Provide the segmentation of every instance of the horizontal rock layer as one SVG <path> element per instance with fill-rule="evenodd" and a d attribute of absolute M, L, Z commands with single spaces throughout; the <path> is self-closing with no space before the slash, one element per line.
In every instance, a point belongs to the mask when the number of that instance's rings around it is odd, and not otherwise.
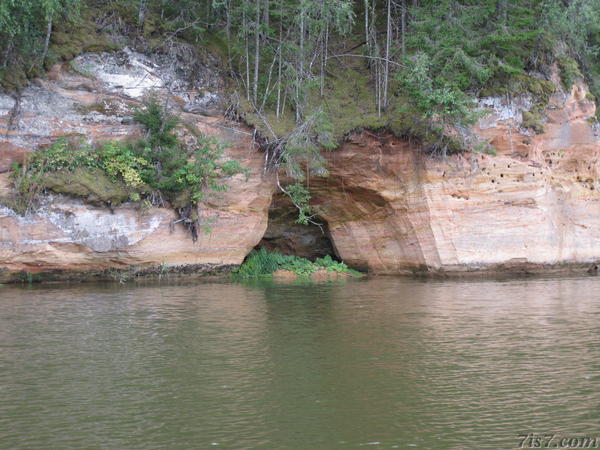
<path fill-rule="evenodd" d="M 214 106 L 218 95 L 204 92 L 203 96 L 185 92 L 188 80 L 174 80 L 174 71 L 133 51 L 118 54 L 84 55 L 70 65 L 56 66 L 49 74 L 47 80 L 35 80 L 18 99 L 0 95 L 0 154 L 0 197 L 11 189 L 8 170 L 13 161 L 20 162 L 26 154 L 62 135 L 79 135 L 89 141 L 140 136 L 141 129 L 132 122 L 133 109 L 141 105 L 140 98 L 145 92 L 139 87 L 149 83 L 157 96 L 171 95 L 172 104 L 184 120 L 197 126 L 204 134 L 216 136 L 227 143 L 226 157 L 239 160 L 249 171 L 248 177 L 241 174 L 227 180 L 229 191 L 209 196 L 199 209 L 200 222 L 208 228 L 195 243 L 182 224 L 171 225 L 176 218 L 174 211 L 167 208 L 153 208 L 141 210 L 133 204 L 126 204 L 111 210 L 86 204 L 79 200 L 58 195 L 44 197 L 41 207 L 36 213 L 21 217 L 8 208 L 0 206 L 0 282 L 21 277 L 23 273 L 54 272 L 97 273 L 113 269 L 160 267 L 162 271 L 172 267 L 193 267 L 210 272 L 232 265 L 239 265 L 252 248 L 260 241 L 266 229 L 274 182 L 263 173 L 263 156 L 253 145 L 251 133 L 238 127 L 234 128 L 221 116 L 214 114 L 208 116 L 184 111 Z M 73 65 L 80 65 L 80 70 L 73 70 Z M 198 86 L 192 86 L 195 92 L 200 92 Z"/>
<path fill-rule="evenodd" d="M 581 269 L 600 259 L 600 140 L 589 119 L 595 114 L 595 107 L 586 94 L 585 86 L 575 85 L 569 95 L 557 94 L 552 98 L 545 133 L 536 135 L 520 128 L 516 117 L 500 113 L 501 103 L 497 103 L 485 120 L 494 126 L 479 124 L 477 131 L 491 141 L 499 154 L 465 154 L 436 159 L 424 155 L 418 147 L 385 133 L 363 132 L 350 138 L 339 150 L 329 153 L 330 178 L 312 181 L 315 208 L 326 221 L 339 256 L 348 264 L 378 273 L 390 274 L 421 270 L 438 270 L 454 272 L 488 269 L 503 271 L 539 271 L 569 267 Z"/>
<path fill-rule="evenodd" d="M 520 128 L 525 101 L 520 102 L 499 98 L 483 99 L 480 104 L 490 112 L 474 128 L 475 133 L 491 143 L 498 155 L 465 153 L 438 160 L 424 154 L 418 146 L 384 132 L 364 131 L 349 137 L 338 150 L 326 153 L 331 176 L 311 179 L 312 205 L 330 234 L 299 230 L 291 223 L 295 208 L 279 196 L 270 212 L 273 222 L 266 235 L 269 207 L 276 183 L 263 169 L 263 155 L 255 149 L 251 134 L 220 116 L 219 75 L 203 69 L 198 79 L 181 78 L 164 59 L 153 59 L 128 50 L 117 54 L 83 55 L 70 65 L 56 66 L 45 80 L 36 80 L 17 98 L 0 95 L 0 196 L 11 189 L 8 170 L 13 162 L 20 162 L 28 153 L 62 135 L 80 135 L 89 141 L 139 136 L 142 130 L 132 122 L 132 113 L 150 89 L 163 98 L 170 96 L 170 104 L 187 122 L 228 142 L 227 157 L 239 159 L 250 172 L 247 180 L 242 174 L 229 180 L 230 191 L 209 198 L 198 211 L 203 222 L 212 229 L 194 242 L 181 224 L 171 225 L 176 215 L 168 208 L 137 209 L 133 203 L 110 210 L 58 195 L 47 195 L 37 213 L 22 218 L 6 207 L 0 207 L 0 282 L 38 273 L 103 273 L 117 269 L 162 273 L 170 268 L 206 273 L 224 270 L 241 263 L 250 250 L 264 237 L 262 244 L 309 257 L 333 250 L 349 265 L 375 273 L 394 274 L 420 271 L 457 272 L 496 270 L 512 272 L 588 267 L 600 259 L 599 129 L 589 120 L 596 112 L 584 85 L 576 84 L 569 93 L 559 92 L 551 98 L 543 135 Z M 325 237 L 330 236 L 332 248 Z"/>

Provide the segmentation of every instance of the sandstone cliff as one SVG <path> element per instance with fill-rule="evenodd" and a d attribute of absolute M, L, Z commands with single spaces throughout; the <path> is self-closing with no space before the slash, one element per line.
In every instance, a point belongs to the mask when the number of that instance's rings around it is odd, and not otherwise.
<path fill-rule="evenodd" d="M 536 134 L 520 128 L 523 108 L 527 109 L 527 99 L 487 98 L 480 105 L 491 113 L 480 121 L 473 131 L 490 142 L 498 154 L 461 154 L 442 160 L 428 157 L 415 145 L 384 132 L 365 131 L 349 136 L 337 150 L 327 153 L 330 177 L 311 180 L 312 204 L 327 227 L 333 249 L 347 264 L 376 273 L 394 274 L 419 271 L 460 272 L 493 270 L 538 271 L 561 269 L 586 269 L 600 259 L 600 186 L 598 182 L 600 138 L 590 119 L 596 110 L 581 82 L 568 93 L 558 92 L 550 99 L 544 133 Z M 56 66 L 45 80 L 34 80 L 18 99 L 0 95 L 0 192 L 10 189 L 8 175 L 10 164 L 58 136 L 76 134 L 94 140 L 132 136 L 141 131 L 131 121 L 131 112 L 149 88 L 170 97 L 173 107 L 207 134 L 215 134 L 229 142 L 228 157 L 239 159 L 251 171 L 248 180 L 240 174 L 229 181 L 230 191 L 211 198 L 200 208 L 200 216 L 211 229 L 194 243 L 181 225 L 170 226 L 175 214 L 164 208 L 141 210 L 126 204 L 111 211 L 59 195 L 47 195 L 38 213 L 22 218 L 8 208 L 0 206 L 0 281 L 14 279 L 25 273 L 46 273 L 77 278 L 82 272 L 105 275 L 114 269 L 165 270 L 174 267 L 205 273 L 239 264 L 265 234 L 269 245 L 308 256 L 330 249 L 327 239 L 311 232 L 296 232 L 277 218 L 267 230 L 268 212 L 275 186 L 272 177 L 263 170 L 263 155 L 254 146 L 251 133 L 219 116 L 221 81 L 207 66 L 196 67 L 194 75 L 177 72 L 177 61 L 150 58 L 127 49 L 117 54 L 84 54 L 69 65 Z M 288 204 L 279 198 L 272 210 L 271 218 L 289 217 Z"/>
<path fill-rule="evenodd" d="M 597 128 L 591 126 L 596 107 L 582 84 L 576 84 L 569 93 L 556 93 L 550 101 L 544 133 L 536 135 L 520 128 L 521 112 L 513 102 L 498 98 L 482 101 L 490 113 L 476 126 L 476 132 L 489 140 L 498 153 L 494 156 L 482 153 L 454 155 L 442 160 L 424 156 L 418 147 L 385 133 L 363 132 L 350 138 L 340 149 L 329 154 L 331 177 L 313 183 L 315 206 L 326 221 L 339 256 L 349 265 L 367 268 L 378 273 L 399 273 L 407 271 L 440 269 L 446 272 L 460 272 L 485 269 L 513 271 L 539 271 L 572 268 L 586 269 L 600 257 L 600 195 L 599 170 L 600 142 Z"/>
<path fill-rule="evenodd" d="M 13 161 L 20 161 L 27 153 L 61 135 L 80 135 L 90 140 L 115 139 L 139 134 L 140 130 L 131 119 L 133 108 L 140 105 L 141 96 L 151 89 L 159 95 L 168 95 L 185 120 L 193 123 L 204 133 L 218 136 L 228 143 L 227 157 L 237 159 L 250 170 L 248 178 L 239 174 L 228 181 L 229 191 L 211 196 L 199 210 L 201 222 L 212 229 L 194 242 L 181 224 L 170 226 L 176 215 L 168 208 L 139 209 L 126 204 L 111 211 L 106 208 L 92 206 L 79 200 L 58 195 L 48 195 L 37 213 L 22 218 L 6 207 L 0 208 L 0 280 L 14 279 L 17 275 L 42 273 L 60 278 L 74 278 L 95 275 L 105 278 L 112 269 L 132 268 L 136 270 L 182 268 L 209 273 L 231 265 L 238 265 L 263 236 L 267 225 L 267 211 L 271 201 L 273 181 L 263 173 L 263 156 L 253 146 L 251 132 L 234 127 L 222 117 L 211 113 L 220 100 L 214 74 L 212 79 L 201 72 L 185 78 L 174 70 L 175 62 L 152 59 L 127 49 L 117 54 L 88 54 L 75 59 L 70 65 L 55 66 L 46 80 L 35 80 L 18 99 L 0 95 L 0 195 L 10 189 L 8 168 Z"/>

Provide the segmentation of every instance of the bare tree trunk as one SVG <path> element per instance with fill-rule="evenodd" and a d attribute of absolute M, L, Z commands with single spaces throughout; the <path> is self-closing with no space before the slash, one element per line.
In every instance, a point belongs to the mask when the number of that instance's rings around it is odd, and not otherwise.
<path fill-rule="evenodd" d="M 303 100 L 301 100 L 300 87 L 301 83 L 304 79 L 304 51 L 305 29 L 305 15 L 304 6 L 301 6 L 300 15 L 300 27 L 299 46 L 300 50 L 299 55 L 299 69 L 297 74 L 296 93 L 296 123 L 300 124 L 302 117 L 302 104 Z"/>
<path fill-rule="evenodd" d="M 276 117 L 279 118 L 281 114 L 280 103 L 281 105 L 281 97 L 282 63 L 282 58 L 283 26 L 283 0 L 280 0 L 280 23 L 279 32 L 278 55 L 278 79 L 277 98 L 276 113 Z"/>
<path fill-rule="evenodd" d="M 369 38 L 371 42 L 371 56 L 378 58 L 380 58 L 380 51 L 377 39 L 377 33 L 375 27 L 375 14 L 376 0 L 372 0 L 369 34 Z M 381 65 L 380 61 L 376 60 L 374 66 L 375 96 L 376 103 L 379 117 L 381 114 Z"/>
<path fill-rule="evenodd" d="M 383 105 L 385 109 L 388 104 L 388 90 L 389 68 L 389 63 L 391 40 L 392 35 L 391 22 L 391 0 L 387 0 L 387 15 L 386 38 L 385 63 L 384 69 L 383 90 Z"/>
<path fill-rule="evenodd" d="M 9 42 L 6 45 L 5 51 L 4 52 L 2 66 L 3 68 L 7 67 L 8 60 L 13 43 L 13 38 L 11 37 Z"/>
<path fill-rule="evenodd" d="M 270 12 L 269 8 L 270 8 L 269 4 L 269 0 L 265 0 L 265 3 L 263 8 L 264 12 L 263 19 L 263 23 L 266 29 L 268 29 L 270 24 Z"/>
<path fill-rule="evenodd" d="M 327 61 L 328 48 L 329 28 L 329 24 L 327 21 L 325 29 L 325 33 L 322 52 L 321 71 L 321 77 L 320 94 L 322 98 L 324 96 L 325 78 L 326 69 Z"/>
<path fill-rule="evenodd" d="M 46 36 L 45 39 L 44 47 L 41 59 L 41 63 L 43 67 L 45 60 L 47 56 L 52 29 L 53 23 L 51 18 L 49 19 L 48 19 Z"/>
<path fill-rule="evenodd" d="M 231 50 L 231 16 L 232 0 L 226 0 L 225 5 L 226 22 L 227 56 L 227 63 L 229 71 L 233 73 Z"/>
<path fill-rule="evenodd" d="M 277 56 L 274 56 L 270 65 L 268 73 L 267 82 L 264 93 L 262 102 L 260 107 L 259 110 L 261 113 L 264 109 L 264 107 L 269 96 L 272 91 L 271 85 L 272 73 L 277 60 Z"/>
<path fill-rule="evenodd" d="M 406 26 L 406 0 L 402 0 L 401 5 L 402 10 L 401 11 L 401 48 L 403 60 L 406 56 L 405 34 Z"/>
<path fill-rule="evenodd" d="M 259 73 L 260 51 L 260 15 L 261 11 L 260 4 L 260 0 L 256 0 L 256 4 L 255 5 L 256 9 L 255 36 L 255 48 L 254 69 L 253 92 L 253 99 L 256 106 L 257 103 L 258 83 Z"/>
<path fill-rule="evenodd" d="M 242 12 L 242 26 L 244 34 L 245 48 L 245 54 L 246 76 L 246 96 L 248 101 L 250 101 L 250 73 L 249 50 L 248 35 L 247 24 L 245 6 L 245 0 L 244 3 L 244 8 Z"/>
<path fill-rule="evenodd" d="M 305 24 L 305 19 L 304 12 L 303 8 L 301 12 L 300 33 L 300 77 L 303 78 L 304 74 L 304 64 L 305 62 L 304 58 Z"/>
<path fill-rule="evenodd" d="M 320 96 L 323 97 L 324 95 L 325 68 L 326 62 L 326 45 L 328 30 L 328 19 L 325 18 L 325 0 L 321 0 L 321 16 L 322 20 L 325 20 L 325 30 L 322 31 L 320 35 L 320 49 L 321 53 L 320 68 Z"/>
<path fill-rule="evenodd" d="M 376 64 L 376 100 L 378 117 L 382 116 L 381 115 L 381 72 L 380 67 L 381 65 L 378 61 Z"/>
<path fill-rule="evenodd" d="M 231 4 L 230 0 L 227 0 L 225 3 L 226 25 L 226 34 L 227 42 L 228 56 L 229 54 L 230 45 L 231 39 Z"/>
<path fill-rule="evenodd" d="M 370 40 L 369 33 L 369 5 L 368 0 L 364 0 L 364 10 L 365 18 L 364 16 L 365 32 L 365 40 L 367 47 L 367 51 L 369 56 L 373 56 L 371 54 Z"/>
<path fill-rule="evenodd" d="M 505 16 L 506 8 L 506 4 L 504 0 L 496 0 L 495 5 L 496 13 L 496 17 L 500 19 L 502 24 L 506 24 Z"/>
<path fill-rule="evenodd" d="M 147 6 L 147 0 L 140 0 L 138 12 L 138 23 L 139 31 L 142 32 L 144 28 L 145 18 Z"/>

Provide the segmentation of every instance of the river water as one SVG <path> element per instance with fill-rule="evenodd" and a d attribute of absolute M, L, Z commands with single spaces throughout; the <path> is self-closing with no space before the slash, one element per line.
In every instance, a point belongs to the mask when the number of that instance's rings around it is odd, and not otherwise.
<path fill-rule="evenodd" d="M 571 437 L 600 435 L 600 277 L 550 279 L 518 279 L 499 281 L 426 281 L 392 278 L 318 284 L 234 283 L 168 284 L 95 284 L 19 287 L 0 287 L 0 448 L 106 448 L 110 449 L 265 448 L 280 449 L 387 448 L 517 448 L 521 434 L 534 433 Z"/>

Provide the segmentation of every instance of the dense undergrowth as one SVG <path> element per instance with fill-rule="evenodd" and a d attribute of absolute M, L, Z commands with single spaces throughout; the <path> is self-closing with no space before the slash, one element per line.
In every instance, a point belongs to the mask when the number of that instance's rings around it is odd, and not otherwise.
<path fill-rule="evenodd" d="M 91 146 L 82 142 L 81 138 L 59 139 L 50 146 L 36 151 L 21 165 L 15 164 L 11 172 L 16 193 L 12 198 L 4 198 L 3 202 L 23 215 L 37 207 L 39 196 L 45 190 L 81 197 L 90 202 L 104 205 L 112 208 L 126 201 L 132 201 L 143 207 L 170 205 L 179 214 L 179 220 L 190 230 L 194 241 L 201 226 L 196 207 L 209 193 L 227 190 L 224 178 L 247 171 L 235 160 L 223 160 L 224 145 L 215 139 L 204 136 L 195 130 L 196 145 L 191 149 L 184 145 L 174 131 L 178 124 L 177 118 L 164 112 L 157 100 L 152 99 L 144 110 L 139 110 L 134 117 L 146 130 L 146 139 L 130 142 L 110 141 Z"/>
<path fill-rule="evenodd" d="M 317 271 L 325 270 L 329 272 L 333 272 L 346 273 L 353 276 L 361 276 L 360 273 L 351 269 L 344 263 L 333 260 L 329 255 L 322 258 L 317 258 L 313 263 L 307 259 L 291 255 L 286 255 L 276 252 L 270 252 L 262 248 L 251 253 L 240 267 L 234 274 L 234 278 L 241 279 L 248 279 L 264 277 L 269 277 L 278 270 L 285 270 L 290 271 L 300 278 L 308 278 Z"/>
<path fill-rule="evenodd" d="M 0 82 L 7 88 L 18 87 L 19 79 L 34 76 L 56 61 L 68 60 L 85 51 L 111 50 L 132 41 L 150 51 L 163 51 L 178 38 L 220 56 L 241 97 L 243 114 L 269 137 L 272 130 L 277 137 L 283 137 L 319 109 L 328 114 L 336 139 L 357 128 L 387 127 L 431 141 L 447 125 L 471 119 L 471 100 L 477 96 L 532 94 L 543 104 L 539 82 L 547 81 L 556 67 L 566 90 L 579 78 L 586 78 L 594 96 L 600 96 L 600 0 L 566 0 L 562 2 L 543 0 L 429 0 L 414 2 L 396 0 L 367 2 L 347 0 L 279 2 L 232 0 L 225 2 L 143 0 L 24 0 L 0 5 Z M 44 37 L 49 45 L 44 52 Z"/>
<path fill-rule="evenodd" d="M 273 63 L 277 67 L 278 50 L 267 44 L 261 48 L 258 83 L 259 101 L 255 103 L 249 94 L 239 102 L 243 118 L 271 140 L 289 141 L 290 136 L 317 112 L 331 125 L 333 140 L 338 142 L 350 133 L 363 129 L 385 129 L 419 144 L 425 152 L 438 156 L 464 151 L 495 152 L 489 143 L 473 134 L 469 127 L 486 112 L 478 109 L 476 99 L 492 95 L 509 99 L 521 96 L 528 97 L 531 107 L 522 111 L 521 127 L 533 133 L 543 133 L 545 129 L 545 112 L 552 94 L 561 89 L 568 92 L 577 80 L 586 80 L 591 92 L 586 100 L 600 99 L 600 0 L 574 0 L 562 2 L 527 0 L 515 2 L 484 0 L 454 0 L 407 2 L 393 1 L 372 3 L 352 2 L 355 13 L 350 31 L 330 35 L 325 49 L 319 48 L 321 28 L 316 22 L 311 58 L 326 60 L 325 75 L 319 75 L 319 65 L 315 63 L 303 86 L 302 120 L 298 120 L 296 106 L 279 107 L 278 84 L 269 83 L 274 76 Z M 328 172 L 310 150 L 289 152 L 287 146 L 279 146 L 282 155 L 272 159 L 300 182 L 311 176 L 323 176 Z M 235 66 L 242 80 L 240 90 L 249 88 L 242 75 L 257 70 L 243 64 L 247 55 L 256 62 L 251 41 L 250 52 L 245 54 L 240 46 L 233 48 Z M 288 99 L 293 93 L 298 79 L 288 80 Z M 288 170 L 304 160 L 304 172 Z M 558 85 L 553 80 L 555 74 L 561 79 Z M 389 34 L 389 48 L 383 39 Z"/>

